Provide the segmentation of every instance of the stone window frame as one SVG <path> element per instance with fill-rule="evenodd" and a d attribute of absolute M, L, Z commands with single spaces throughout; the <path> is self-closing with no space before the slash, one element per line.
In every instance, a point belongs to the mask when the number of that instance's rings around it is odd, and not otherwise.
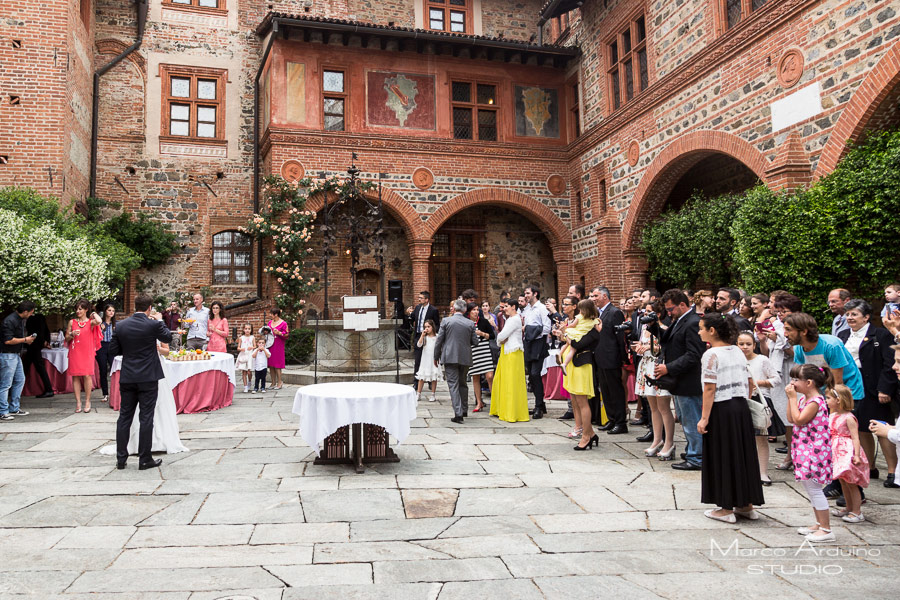
<path fill-rule="evenodd" d="M 321 107 L 322 129 L 326 131 L 349 131 L 350 96 L 348 68 L 344 66 L 327 64 L 321 66 L 321 86 L 322 98 Z M 339 130 L 330 130 L 326 128 L 325 119 L 326 115 L 325 110 L 325 101 L 328 99 L 339 99 L 343 100 L 343 128 Z M 335 92 L 325 91 L 325 71 L 330 72 L 340 72 L 343 77 L 343 92 Z"/>
<path fill-rule="evenodd" d="M 225 134 L 225 117 L 227 69 L 219 69 L 167 64 L 159 64 L 162 81 L 162 103 L 160 141 L 182 143 L 187 142 L 214 145 L 227 145 Z M 216 109 L 216 137 L 203 137 L 196 135 L 197 125 L 197 109 L 199 105 L 214 105 Z M 189 122 L 189 135 L 183 136 L 170 134 L 171 104 L 186 104 L 190 105 Z M 216 80 L 216 100 L 206 100 L 196 97 L 197 80 Z M 190 78 L 191 93 L 189 98 L 171 96 L 171 81 L 173 77 Z"/>
<path fill-rule="evenodd" d="M 646 12 L 642 6 L 627 17 L 605 41 L 604 46 L 608 100 L 607 104 L 608 114 L 616 111 L 633 101 L 650 86 L 651 66 L 647 42 L 649 34 Z M 632 82 L 632 98 L 627 97 L 626 65 L 629 61 L 631 65 Z M 642 81 L 640 58 L 642 53 L 645 61 L 646 81 Z M 630 48 L 627 52 L 623 52 L 626 46 Z M 643 32 L 643 38 L 639 35 Z M 618 103 L 616 100 L 618 91 Z"/>
<path fill-rule="evenodd" d="M 739 3 L 740 7 L 740 11 L 738 19 L 733 23 L 729 23 L 728 14 L 728 6 L 729 0 L 712 0 L 714 4 L 713 11 L 715 18 L 715 30 L 718 36 L 720 36 L 735 28 L 745 21 L 751 16 L 753 12 L 757 11 L 764 7 L 770 0 L 731 0 Z"/>
<path fill-rule="evenodd" d="M 481 80 L 450 74 L 450 126 L 453 139 L 490 142 L 501 141 L 500 118 L 501 104 L 499 100 L 500 92 L 500 84 L 496 81 Z M 470 111 L 472 128 L 471 137 L 456 137 L 454 113 L 457 109 Z M 481 111 L 488 111 L 493 112 L 495 116 L 494 121 L 495 137 L 491 139 L 481 139 L 478 116 Z M 470 99 L 468 102 L 453 100 L 453 87 L 455 83 L 470 84 Z M 492 102 L 483 103 L 479 102 L 478 93 L 478 86 L 490 86 L 494 88 Z"/>
<path fill-rule="evenodd" d="M 211 15 L 227 16 L 228 12 L 227 4 L 227 0 L 216 0 L 217 6 L 213 7 L 200 6 L 199 0 L 183 0 L 180 2 L 176 0 L 162 0 L 162 7 L 169 8 L 183 11 Z"/>
<path fill-rule="evenodd" d="M 210 258 L 211 268 L 211 281 L 214 286 L 231 285 L 253 285 L 253 241 L 251 236 L 235 229 L 224 229 L 213 234 L 211 242 L 211 254 Z M 231 260 L 228 265 L 216 264 L 216 251 L 228 251 Z M 235 255 L 239 253 L 247 255 L 247 267 L 235 265 Z M 217 245 L 216 239 L 224 234 L 231 234 L 231 244 Z M 228 281 L 220 281 L 216 279 L 217 271 L 228 271 Z M 239 271 L 247 273 L 247 281 L 239 282 L 235 274 Z M 235 242 L 236 236 L 241 236 L 247 240 L 246 246 Z"/>
<path fill-rule="evenodd" d="M 424 8 L 424 28 L 431 31 L 440 31 L 449 33 L 464 34 L 473 34 L 474 30 L 474 0 L 423 0 Z M 452 31 L 451 13 L 462 13 L 463 19 L 463 31 Z M 444 26 L 440 28 L 432 27 L 431 10 L 442 11 L 442 17 L 441 21 Z M 456 4 L 456 2 L 462 2 L 462 4 Z"/>

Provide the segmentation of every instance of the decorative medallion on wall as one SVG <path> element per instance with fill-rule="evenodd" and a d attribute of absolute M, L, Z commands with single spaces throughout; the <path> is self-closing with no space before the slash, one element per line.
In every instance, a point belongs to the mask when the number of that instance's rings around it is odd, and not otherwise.
<path fill-rule="evenodd" d="M 640 150 L 639 143 L 634 139 L 629 145 L 627 151 L 627 159 L 630 166 L 634 167 L 638 163 L 640 156 Z"/>
<path fill-rule="evenodd" d="M 780 84 L 785 88 L 791 87 L 800 81 L 803 73 L 804 61 L 802 53 L 797 49 L 789 49 L 780 59 L 777 66 L 777 77 Z"/>
<path fill-rule="evenodd" d="M 284 162 L 281 168 L 281 174 L 284 179 L 291 183 L 295 183 L 304 177 L 305 173 L 305 169 L 301 163 L 295 160 L 289 160 Z"/>
<path fill-rule="evenodd" d="M 546 184 L 548 189 L 553 195 L 558 196 L 562 195 L 566 190 L 566 182 L 564 178 L 558 174 L 554 174 L 548 178 Z"/>
<path fill-rule="evenodd" d="M 429 189 L 434 183 L 434 175 L 428 168 L 420 167 L 413 172 L 412 179 L 413 184 L 422 191 Z"/>

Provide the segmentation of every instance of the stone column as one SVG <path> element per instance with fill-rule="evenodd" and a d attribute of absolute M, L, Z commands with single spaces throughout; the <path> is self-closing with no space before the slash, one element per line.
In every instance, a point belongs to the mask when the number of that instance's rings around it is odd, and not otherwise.
<path fill-rule="evenodd" d="M 558 306 L 560 306 L 559 299 L 566 296 L 569 286 L 575 283 L 574 269 L 571 243 L 553 243 L 551 247 L 557 272 L 557 285 L 556 296 L 558 300 Z M 544 292 L 544 296 L 550 296 L 549 292 Z"/>

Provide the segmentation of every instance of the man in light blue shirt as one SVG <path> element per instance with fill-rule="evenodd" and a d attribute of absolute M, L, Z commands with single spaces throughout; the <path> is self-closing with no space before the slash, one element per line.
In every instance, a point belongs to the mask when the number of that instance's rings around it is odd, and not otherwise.
<path fill-rule="evenodd" d="M 795 363 L 799 365 L 808 363 L 831 369 L 836 383 L 842 383 L 850 389 L 855 401 L 862 400 L 865 396 L 861 374 L 853 358 L 840 339 L 831 335 L 818 333 L 818 327 L 814 318 L 806 313 L 792 313 L 785 318 L 784 327 L 785 336 L 793 345 Z"/>
<path fill-rule="evenodd" d="M 193 298 L 194 306 L 186 312 L 184 319 L 187 320 L 193 319 L 193 322 L 189 323 L 189 327 L 186 346 L 189 349 L 205 349 L 208 343 L 208 333 L 209 309 L 203 306 L 203 296 L 199 293 L 194 293 Z"/>

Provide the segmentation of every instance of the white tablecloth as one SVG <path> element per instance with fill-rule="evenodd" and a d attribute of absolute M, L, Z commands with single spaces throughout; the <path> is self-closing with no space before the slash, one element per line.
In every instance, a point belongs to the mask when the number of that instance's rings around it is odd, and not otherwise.
<path fill-rule="evenodd" d="M 235 359 L 231 354 L 222 352 L 210 352 L 211 358 L 207 360 L 185 361 L 170 361 L 166 360 L 167 380 L 173 389 L 185 380 L 192 376 L 206 371 L 217 370 L 227 374 L 232 385 L 236 385 L 235 366 Z M 117 355 L 113 361 L 110 375 L 120 370 L 122 357 Z"/>
<path fill-rule="evenodd" d="M 337 382 L 305 386 L 296 392 L 292 413 L 300 416 L 300 432 L 302 439 L 319 455 L 319 445 L 327 437 L 341 427 L 355 423 L 367 423 L 383 427 L 401 443 L 410 434 L 410 422 L 416 418 L 417 393 L 408 385 L 372 382 Z"/>
<path fill-rule="evenodd" d="M 50 362 L 59 373 L 66 373 L 68 366 L 68 348 L 45 348 L 40 351 L 43 358 Z"/>
<path fill-rule="evenodd" d="M 542 378 L 547 373 L 549 368 L 556 367 L 558 366 L 556 362 L 556 357 L 559 353 L 561 349 L 552 349 L 552 347 L 549 351 L 549 355 L 545 359 L 542 366 L 541 374 Z"/>

